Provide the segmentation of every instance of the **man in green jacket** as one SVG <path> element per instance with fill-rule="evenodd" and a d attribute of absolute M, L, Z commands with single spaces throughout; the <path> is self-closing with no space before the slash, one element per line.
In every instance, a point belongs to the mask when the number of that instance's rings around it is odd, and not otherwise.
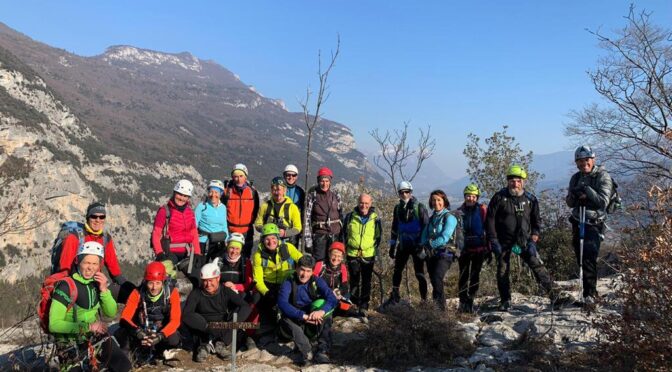
<path fill-rule="evenodd" d="M 382 226 L 380 218 L 372 205 L 373 200 L 370 195 L 364 193 L 359 196 L 357 207 L 345 217 L 344 240 L 346 246 L 346 250 L 349 273 L 350 286 L 353 304 L 356 304 L 360 315 L 364 316 L 369 307 L 371 288 L 371 283 L 375 259 L 381 239 Z"/>
<path fill-rule="evenodd" d="M 49 311 L 49 332 L 55 337 L 62 369 L 69 370 L 83 369 L 85 365 L 92 368 L 97 364 L 99 368 L 103 367 L 113 371 L 129 371 L 132 367 L 130 361 L 108 334 L 107 324 L 99 319 L 98 312 L 102 309 L 102 314 L 107 317 L 112 318 L 116 315 L 117 305 L 108 287 L 108 282 L 106 277 L 100 270 L 104 255 L 104 248 L 99 242 L 89 241 L 79 247 L 76 260 L 76 270 L 71 277 L 74 282 L 77 293 L 72 294 L 66 281 L 59 282 L 53 292 L 51 305 Z M 89 355 L 90 346 L 94 347 L 95 355 Z M 70 306 L 72 298 L 75 294 L 74 305 Z"/>

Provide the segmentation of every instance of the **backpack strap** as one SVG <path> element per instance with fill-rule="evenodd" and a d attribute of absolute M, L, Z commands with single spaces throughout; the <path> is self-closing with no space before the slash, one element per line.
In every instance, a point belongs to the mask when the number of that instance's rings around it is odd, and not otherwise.
<path fill-rule="evenodd" d="M 68 276 L 60 280 L 67 284 L 69 292 L 70 301 L 66 308 L 66 314 L 68 310 L 73 310 L 73 322 L 77 322 L 76 302 L 78 295 L 78 290 L 76 284 L 72 278 L 72 277 Z M 54 286 L 57 287 L 58 283 Z"/>
<path fill-rule="evenodd" d="M 266 203 L 267 208 L 263 216 L 263 222 L 264 224 L 268 223 L 268 219 L 270 216 L 271 212 L 273 208 L 273 205 L 270 199 Z"/>
<path fill-rule="evenodd" d="M 340 264 L 341 268 L 341 282 L 344 283 L 348 282 L 348 273 L 347 266 L 343 263 Z"/>
<path fill-rule="evenodd" d="M 318 261 L 315 266 L 314 269 L 314 275 L 316 276 L 320 276 L 321 273 L 323 268 L 323 261 Z"/>
<path fill-rule="evenodd" d="M 168 237 L 168 229 L 171 216 L 170 208 L 169 208 L 168 204 L 165 204 L 164 207 L 166 214 L 166 218 L 164 226 L 162 232 L 162 236 L 165 237 L 163 238 Z"/>

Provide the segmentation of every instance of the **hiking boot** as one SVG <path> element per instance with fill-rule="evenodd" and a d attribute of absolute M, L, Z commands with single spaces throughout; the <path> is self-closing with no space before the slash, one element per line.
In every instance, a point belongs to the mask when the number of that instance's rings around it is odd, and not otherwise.
<path fill-rule="evenodd" d="M 313 355 L 312 351 L 305 354 L 299 352 L 299 355 L 296 361 L 296 365 L 298 366 L 303 367 L 307 365 L 309 361 L 313 359 Z"/>
<path fill-rule="evenodd" d="M 206 345 L 202 345 L 198 347 L 196 354 L 194 358 L 194 362 L 201 363 L 206 361 L 209 353 Z"/>
<path fill-rule="evenodd" d="M 499 306 L 498 309 L 498 311 L 507 312 L 510 310 L 511 306 L 511 305 L 510 301 L 502 301 Z"/>
<path fill-rule="evenodd" d="M 584 310 L 591 311 L 595 309 L 596 307 L 596 301 L 594 297 L 590 296 L 586 296 L 584 299 L 582 306 Z"/>
<path fill-rule="evenodd" d="M 216 341 L 214 345 L 214 348 L 215 352 L 219 358 L 224 359 L 229 359 L 231 356 L 231 351 L 230 347 L 226 345 L 223 341 Z"/>
<path fill-rule="evenodd" d="M 317 364 L 328 364 L 330 363 L 330 359 L 326 352 L 318 352 L 313 359 L 313 361 Z"/>
<path fill-rule="evenodd" d="M 255 343 L 253 338 L 247 335 L 245 343 L 245 347 L 247 351 L 257 349 L 256 343 Z"/>
<path fill-rule="evenodd" d="M 575 301 L 574 297 L 568 294 L 559 294 L 554 298 L 556 299 L 551 298 L 551 304 L 554 310 L 559 310 L 564 308 L 568 306 L 569 305 L 574 304 Z"/>
<path fill-rule="evenodd" d="M 468 304 L 465 302 L 460 301 L 458 307 L 458 313 L 466 313 L 468 312 L 467 308 Z"/>

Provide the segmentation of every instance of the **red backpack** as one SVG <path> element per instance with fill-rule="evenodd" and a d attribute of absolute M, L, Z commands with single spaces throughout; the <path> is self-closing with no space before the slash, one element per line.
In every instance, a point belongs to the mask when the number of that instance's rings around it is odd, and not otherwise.
<path fill-rule="evenodd" d="M 63 281 L 68 285 L 70 296 L 70 302 L 67 307 L 67 312 L 74 307 L 78 293 L 74 280 L 70 277 L 66 271 L 62 271 L 48 276 L 43 282 L 40 293 L 40 300 L 37 311 L 40 322 L 40 326 L 45 333 L 49 333 L 49 313 L 52 300 L 52 294 L 59 282 Z M 74 321 L 76 321 L 76 311 L 73 313 Z"/>
<path fill-rule="evenodd" d="M 344 283 L 348 282 L 348 271 L 346 265 L 343 263 L 340 264 L 341 278 L 341 282 Z M 323 261 L 318 261 L 315 265 L 313 275 L 320 278 L 324 265 Z"/>

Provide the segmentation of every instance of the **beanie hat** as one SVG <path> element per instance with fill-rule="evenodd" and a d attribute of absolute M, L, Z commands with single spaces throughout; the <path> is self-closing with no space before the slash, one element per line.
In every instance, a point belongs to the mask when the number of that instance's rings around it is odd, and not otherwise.
<path fill-rule="evenodd" d="M 106 215 L 106 213 L 105 204 L 104 204 L 100 202 L 92 202 L 87 208 L 86 217 L 88 218 L 93 215 L 96 214 L 102 215 Z"/>

